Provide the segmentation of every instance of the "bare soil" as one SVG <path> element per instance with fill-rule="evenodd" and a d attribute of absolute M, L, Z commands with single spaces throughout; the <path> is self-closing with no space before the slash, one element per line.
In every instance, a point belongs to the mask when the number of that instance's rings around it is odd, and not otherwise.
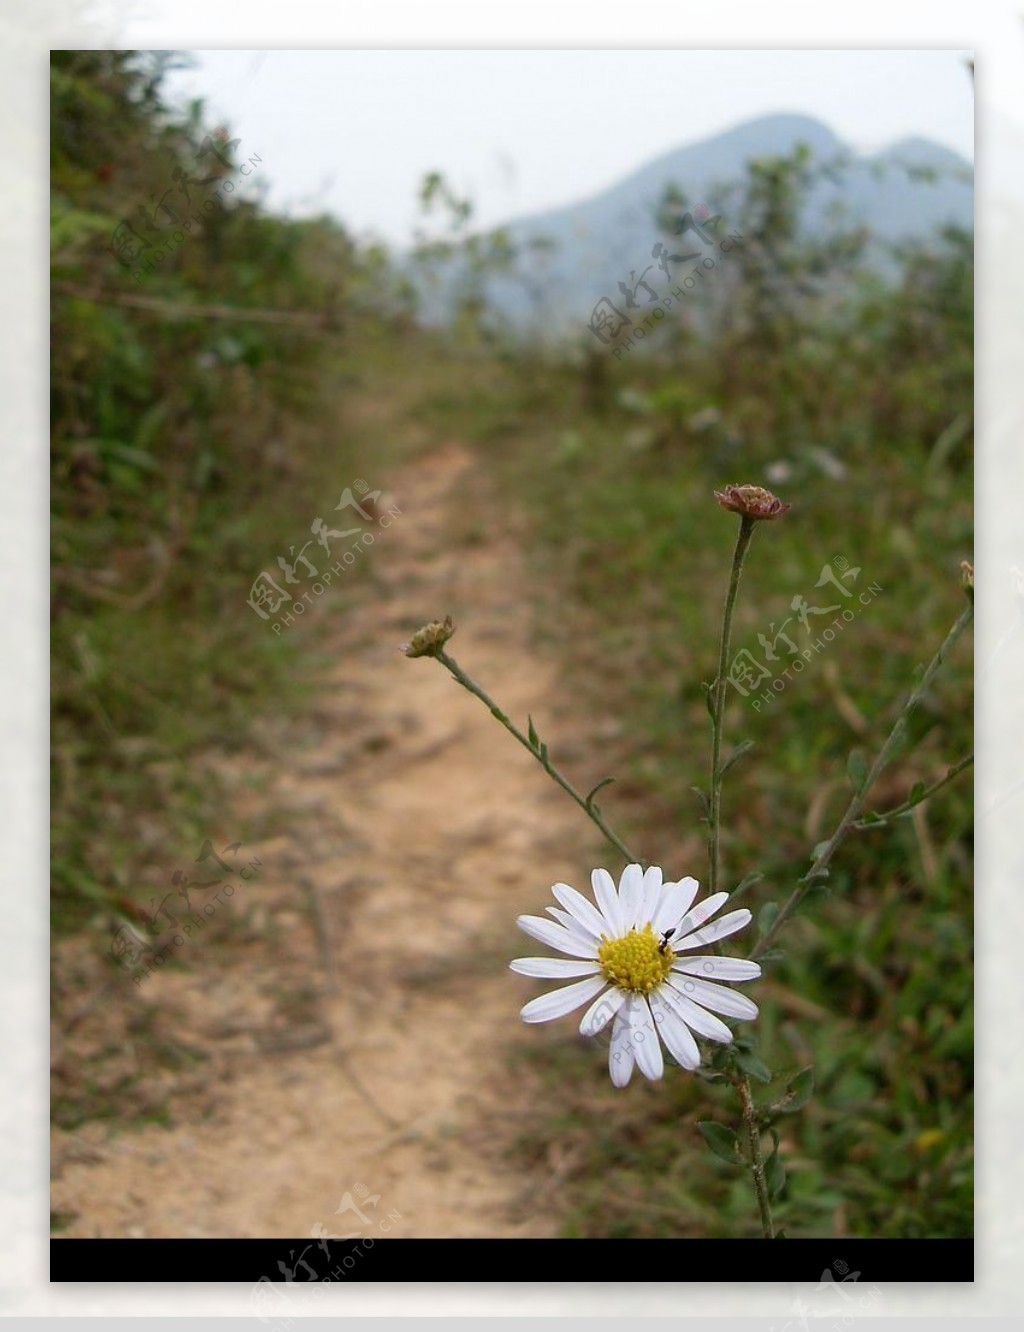
<path fill-rule="evenodd" d="M 329 590 L 300 632 L 333 661 L 301 721 L 261 721 L 258 746 L 241 753 L 206 756 L 229 788 L 234 812 L 210 836 L 216 849 L 239 840 L 238 827 L 262 830 L 227 859 L 238 866 L 260 862 L 177 955 L 140 985 L 111 965 L 95 935 L 68 940 L 55 948 L 54 977 L 62 1020 L 53 1030 L 54 1092 L 58 1110 L 52 1145 L 52 1205 L 65 1236 L 171 1237 L 377 1234 L 386 1214 L 395 1234 L 408 1237 L 541 1236 L 558 1233 L 549 1184 L 560 1168 L 557 1142 L 532 1151 L 525 1171 L 513 1151 L 523 1108 L 536 1093 L 529 1062 L 509 1058 L 523 1041 L 553 1039 L 548 1029 L 523 1029 L 517 1009 L 539 989 L 506 969 L 510 957 L 536 950 L 513 926 L 517 913 L 542 910 L 551 882 L 578 880 L 594 840 L 591 828 L 525 752 L 435 661 L 408 659 L 396 649 L 422 622 L 450 612 L 463 623 L 450 649 L 516 719 L 532 711 L 553 742 L 571 728 L 571 701 L 560 695 L 557 664 L 533 643 L 520 540 L 471 452 L 453 443 L 411 464 L 392 478 L 390 489 L 402 512 L 366 555 L 371 574 L 332 604 Z M 348 1193 L 364 1219 L 339 1204 Z"/>

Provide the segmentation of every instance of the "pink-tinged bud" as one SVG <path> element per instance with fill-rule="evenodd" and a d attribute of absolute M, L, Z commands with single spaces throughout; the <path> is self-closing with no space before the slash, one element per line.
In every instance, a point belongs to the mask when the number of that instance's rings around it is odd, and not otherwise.
<path fill-rule="evenodd" d="M 443 621 L 430 622 L 418 630 L 409 642 L 399 649 L 409 657 L 436 656 L 456 631 L 452 618 L 449 614 Z"/>
<path fill-rule="evenodd" d="M 716 500 L 722 507 L 754 520 L 771 520 L 783 515 L 790 510 L 791 505 L 782 501 L 767 489 L 756 485 L 729 485 L 722 491 L 714 491 Z"/>
<path fill-rule="evenodd" d="M 974 596 L 974 572 L 973 567 L 968 561 L 961 561 L 961 586 L 971 601 L 973 602 Z"/>

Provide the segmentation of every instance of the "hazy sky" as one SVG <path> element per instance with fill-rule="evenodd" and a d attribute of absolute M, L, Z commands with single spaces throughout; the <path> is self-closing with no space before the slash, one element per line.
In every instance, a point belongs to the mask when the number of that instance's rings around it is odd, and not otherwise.
<path fill-rule="evenodd" d="M 859 150 L 875 150 L 912 134 L 927 137 L 973 157 L 973 98 L 965 51 L 523 50 L 211 50 L 194 52 L 197 68 L 174 75 L 167 86 L 175 95 L 203 96 L 214 119 L 226 121 L 241 140 L 240 153 L 259 153 L 270 206 L 297 212 L 331 211 L 360 234 L 372 232 L 396 243 L 408 242 L 417 217 L 416 190 L 426 172 L 440 169 L 458 190 L 473 198 L 480 223 L 489 225 L 591 196 L 660 154 L 762 114 L 783 111 L 814 115 Z"/>

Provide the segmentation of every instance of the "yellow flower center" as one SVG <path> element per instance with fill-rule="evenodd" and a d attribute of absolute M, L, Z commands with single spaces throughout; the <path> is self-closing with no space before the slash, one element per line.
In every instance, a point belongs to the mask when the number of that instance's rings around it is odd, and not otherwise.
<path fill-rule="evenodd" d="M 627 935 L 613 939 L 603 936 L 598 952 L 598 960 L 605 978 L 620 989 L 646 995 L 659 986 L 669 974 L 675 955 L 666 942 L 654 933 L 649 922 L 642 930 L 631 929 Z"/>

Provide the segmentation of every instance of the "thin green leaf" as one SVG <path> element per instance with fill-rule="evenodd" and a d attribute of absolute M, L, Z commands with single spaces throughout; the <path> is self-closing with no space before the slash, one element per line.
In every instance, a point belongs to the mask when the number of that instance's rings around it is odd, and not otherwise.
<path fill-rule="evenodd" d="M 854 749 L 849 755 L 847 763 L 847 772 L 853 790 L 858 793 L 863 790 L 868 774 L 868 762 L 862 750 Z"/>
<path fill-rule="evenodd" d="M 736 1062 L 748 1075 L 765 1084 L 771 1081 L 772 1073 L 762 1061 L 755 1055 L 747 1051 L 738 1051 L 736 1053 Z"/>
<path fill-rule="evenodd" d="M 714 1155 L 732 1165 L 742 1164 L 742 1156 L 738 1137 L 731 1128 L 713 1121 L 699 1121 L 698 1127 L 707 1145 Z"/>
<path fill-rule="evenodd" d="M 532 720 L 532 715 L 528 719 L 528 739 L 530 744 L 535 750 L 539 750 L 539 738 Z"/>
<path fill-rule="evenodd" d="M 783 1190 L 786 1180 L 785 1168 L 780 1157 L 777 1148 L 768 1160 L 765 1170 L 767 1187 L 772 1198 L 777 1197 Z"/>
<path fill-rule="evenodd" d="M 813 1067 L 809 1066 L 799 1071 L 790 1081 L 782 1097 L 770 1107 L 769 1113 L 796 1113 L 808 1103 L 814 1088 L 814 1074 Z"/>
<path fill-rule="evenodd" d="M 736 748 L 722 767 L 720 771 L 720 777 L 724 777 L 727 772 L 755 746 L 753 740 L 744 740 Z"/>
<path fill-rule="evenodd" d="M 740 895 L 759 882 L 764 878 L 763 872 L 757 871 L 751 871 L 746 874 L 737 886 L 730 894 L 730 903 L 734 902 Z"/>
<path fill-rule="evenodd" d="M 597 793 L 604 787 L 615 782 L 615 778 L 609 775 L 597 783 L 588 794 L 585 799 L 585 805 L 589 808 L 593 808 L 593 800 Z"/>
<path fill-rule="evenodd" d="M 763 937 L 768 934 L 778 915 L 780 909 L 777 902 L 769 902 L 762 907 L 757 917 L 757 927 L 759 936 Z"/>

